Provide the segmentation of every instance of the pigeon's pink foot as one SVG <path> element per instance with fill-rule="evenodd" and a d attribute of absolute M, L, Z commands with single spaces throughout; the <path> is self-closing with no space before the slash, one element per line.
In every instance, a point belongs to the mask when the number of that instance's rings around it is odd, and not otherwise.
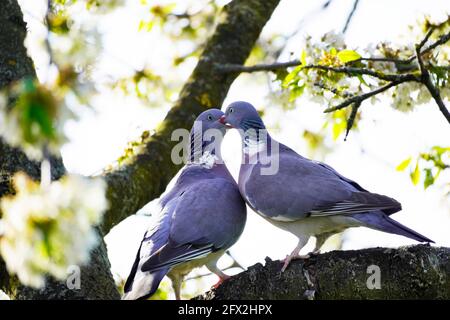
<path fill-rule="evenodd" d="M 294 255 L 290 254 L 292 255 L 287 255 L 285 259 L 282 260 L 283 264 L 284 263 L 282 268 L 281 271 L 282 272 L 284 272 L 287 268 L 292 260 L 306 259 L 310 258 L 310 256 L 309 254 L 305 255 L 300 255 L 298 254 Z"/>
<path fill-rule="evenodd" d="M 216 289 L 226 280 L 232 277 L 229 276 L 224 274 L 221 278 L 220 276 L 219 279 L 217 283 L 212 286 L 215 290 Z"/>

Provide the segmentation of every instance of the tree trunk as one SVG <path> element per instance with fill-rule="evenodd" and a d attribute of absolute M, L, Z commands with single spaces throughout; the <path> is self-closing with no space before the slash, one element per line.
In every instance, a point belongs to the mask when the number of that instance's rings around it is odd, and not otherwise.
<path fill-rule="evenodd" d="M 92 251 L 90 265 L 81 267 L 81 289 L 69 289 L 65 283 L 48 278 L 46 285 L 43 289 L 37 290 L 20 285 L 16 277 L 9 276 L 4 263 L 0 258 L 0 288 L 14 298 L 21 299 L 61 299 L 65 298 L 82 299 L 120 298 L 110 271 L 110 265 L 102 235 L 98 232 L 100 240 L 98 246 Z M 24 77 L 36 77 L 32 61 L 28 56 L 23 43 L 26 35 L 26 27 L 21 10 L 16 0 L 0 0 L 0 88 Z M 17 171 L 24 171 L 36 180 L 40 179 L 40 164 L 29 160 L 21 150 L 6 145 L 0 138 L 0 197 L 12 192 L 10 177 Z M 58 179 L 66 172 L 61 158 L 51 158 L 52 179 Z"/>
<path fill-rule="evenodd" d="M 177 143 L 170 140 L 173 129 L 184 128 L 189 129 L 198 114 L 210 107 L 220 107 L 229 89 L 237 74 L 224 74 L 215 70 L 215 64 L 243 64 L 248 56 L 264 25 L 269 19 L 279 0 L 234 0 L 223 9 L 220 22 L 214 33 L 207 43 L 196 68 L 180 93 L 180 97 L 158 129 L 157 133 L 147 138 L 143 150 L 118 169 L 104 174 L 108 185 L 108 197 L 111 209 L 106 213 L 101 228 L 104 235 L 115 225 L 161 194 L 170 180 L 176 173 L 179 168 L 170 159 L 171 148 Z M 7 276 L 4 265 L 0 260 L 0 288 L 14 297 L 27 299 L 38 298 L 42 299 L 57 298 L 88 299 L 117 298 L 118 294 L 113 284 L 103 240 L 98 247 L 93 251 L 90 264 L 81 269 L 81 290 L 69 290 L 65 284 L 50 280 L 44 290 L 35 290 L 18 286 L 17 279 Z M 0 0 L 0 87 L 25 76 L 35 76 L 32 62 L 26 53 L 23 43 L 26 33 L 26 27 L 17 0 Z M 8 147 L 0 140 L 0 162 L 2 175 L 9 177 L 18 170 L 24 170 L 34 178 L 39 179 L 39 164 L 29 161 L 19 150 Z M 65 170 L 59 158 L 53 165 L 55 179 L 61 176 Z M 7 178 L 0 181 L 0 196 L 12 190 Z"/>
<path fill-rule="evenodd" d="M 257 300 L 298 299 L 334 300 L 339 299 L 450 299 L 450 248 L 438 247 L 431 247 L 427 245 L 416 245 L 397 249 L 385 248 L 374 248 L 361 250 L 335 251 L 315 256 L 303 261 L 299 260 L 292 262 L 284 273 L 280 272 L 282 265 L 280 261 L 272 261 L 267 257 L 265 267 L 258 263 L 247 270 L 229 279 L 216 289 L 195 298 L 201 300 L 253 299 Z"/>

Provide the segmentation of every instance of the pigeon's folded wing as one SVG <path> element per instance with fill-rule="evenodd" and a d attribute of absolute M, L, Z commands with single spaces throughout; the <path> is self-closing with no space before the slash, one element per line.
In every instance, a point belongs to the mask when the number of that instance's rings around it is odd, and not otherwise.
<path fill-rule="evenodd" d="M 357 213 L 363 213 L 376 210 L 398 211 L 402 206 L 395 200 L 385 196 L 368 192 L 352 181 L 338 174 L 331 167 L 304 158 L 294 154 L 280 154 L 279 161 L 279 171 L 273 175 L 260 175 L 260 165 L 255 165 L 247 180 L 243 182 L 245 196 L 252 207 L 261 214 L 272 219 L 282 221 L 292 221 L 308 217 L 318 216 L 345 215 Z"/>
<path fill-rule="evenodd" d="M 152 255 L 142 266 L 142 271 L 152 271 L 157 270 L 204 257 L 211 253 L 228 247 L 236 241 L 242 232 L 245 221 L 245 210 L 245 205 L 236 186 L 224 179 L 208 179 L 195 184 L 188 188 L 179 198 L 173 214 L 169 235 L 169 241 L 159 250 Z"/>

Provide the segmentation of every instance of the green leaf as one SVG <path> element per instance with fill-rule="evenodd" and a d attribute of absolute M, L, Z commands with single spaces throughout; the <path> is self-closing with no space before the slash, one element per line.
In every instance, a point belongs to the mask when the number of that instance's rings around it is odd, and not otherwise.
<path fill-rule="evenodd" d="M 424 188 L 427 189 L 430 185 L 434 184 L 435 180 L 435 178 L 432 173 L 432 170 L 428 168 L 426 169 L 425 170 L 426 174 L 424 182 Z"/>
<path fill-rule="evenodd" d="M 306 52 L 307 51 L 303 50 L 301 56 L 301 60 L 300 60 L 302 65 L 305 66 L 306 64 Z"/>
<path fill-rule="evenodd" d="M 283 87 L 285 88 L 291 84 L 291 83 L 295 78 L 304 66 L 300 65 L 296 67 L 285 77 L 285 78 L 282 84 Z"/>
<path fill-rule="evenodd" d="M 360 83 L 364 84 L 366 87 L 370 88 L 370 87 L 364 79 L 362 75 L 360 74 L 358 74 L 357 77 L 359 79 Z"/>
<path fill-rule="evenodd" d="M 340 122 L 336 122 L 333 124 L 332 131 L 333 140 L 335 140 L 336 142 L 337 139 L 346 128 L 346 122 L 342 121 L 338 121 Z"/>
<path fill-rule="evenodd" d="M 138 31 L 142 31 L 144 28 L 146 23 L 142 20 L 139 22 L 138 29 Z"/>
<path fill-rule="evenodd" d="M 305 85 L 301 85 L 303 86 L 298 86 L 294 88 L 290 91 L 289 100 L 289 102 L 291 102 L 295 100 L 303 94 L 305 87 Z"/>
<path fill-rule="evenodd" d="M 274 72 L 276 76 L 276 80 L 283 82 L 287 75 L 289 74 L 286 69 L 279 69 Z"/>
<path fill-rule="evenodd" d="M 418 163 L 418 161 L 417 160 L 416 165 L 414 171 L 410 173 L 411 180 L 414 185 L 417 185 L 420 179 L 420 171 Z"/>
<path fill-rule="evenodd" d="M 396 168 L 397 171 L 402 171 L 406 169 L 409 165 L 410 163 L 412 158 L 410 157 L 406 159 L 401 162 Z"/>
<path fill-rule="evenodd" d="M 434 152 L 435 150 L 438 155 L 441 155 L 446 152 L 450 152 L 450 147 L 445 147 L 436 146 L 432 147 L 432 149 Z"/>
<path fill-rule="evenodd" d="M 338 53 L 337 54 L 338 59 L 343 63 L 346 63 L 360 59 L 362 57 L 356 51 L 350 50 L 343 50 Z"/>

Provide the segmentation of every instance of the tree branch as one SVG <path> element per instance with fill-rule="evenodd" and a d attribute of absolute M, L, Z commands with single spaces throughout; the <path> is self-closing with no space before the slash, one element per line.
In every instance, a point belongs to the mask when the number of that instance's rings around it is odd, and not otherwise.
<path fill-rule="evenodd" d="M 416 245 L 397 249 L 383 248 L 375 248 L 352 251 L 334 251 L 312 257 L 303 261 L 297 260 L 292 262 L 284 273 L 279 272 L 283 263 L 279 261 L 273 261 L 267 258 L 265 266 L 258 264 L 224 282 L 221 286 L 195 298 L 202 300 L 256 300 L 301 299 L 333 300 L 342 299 L 450 299 L 450 248 L 440 247 L 431 247 L 427 245 Z M 379 267 L 380 286 L 377 290 L 376 282 L 369 279 Z M 374 287 L 368 288 L 368 283 Z"/>
<path fill-rule="evenodd" d="M 344 108 L 354 103 L 360 104 L 365 100 L 371 97 L 387 90 L 390 88 L 395 86 L 399 84 L 401 82 L 391 82 L 377 89 L 367 93 L 361 95 L 357 95 L 347 99 L 339 105 L 325 109 L 324 112 L 325 113 L 333 112 Z"/>
<path fill-rule="evenodd" d="M 229 89 L 237 74 L 217 72 L 212 63 L 241 65 L 245 62 L 264 25 L 269 19 L 279 0 L 234 0 L 224 7 L 219 23 L 214 33 L 207 43 L 196 67 L 181 92 L 178 100 L 169 112 L 155 134 L 146 139 L 140 152 L 132 158 L 123 166 L 104 174 L 108 187 L 107 194 L 111 208 L 105 215 L 102 230 L 106 233 L 115 225 L 130 215 L 134 213 L 151 200 L 158 197 L 165 189 L 167 184 L 180 168 L 171 161 L 171 149 L 177 142 L 171 140 L 172 131 L 181 128 L 189 129 L 198 114 L 210 107 L 220 107 Z"/>
<path fill-rule="evenodd" d="M 233 64 L 216 64 L 215 66 L 218 71 L 224 73 L 234 73 L 236 72 L 241 73 L 245 72 L 247 73 L 265 71 L 273 71 L 301 65 L 300 59 L 284 62 L 277 62 L 270 64 L 259 64 L 251 66 L 245 66 Z M 369 69 L 363 68 L 341 67 L 337 68 L 333 67 L 317 65 L 309 65 L 304 68 L 313 68 L 337 72 L 350 74 L 354 73 L 359 74 L 366 74 L 387 81 L 396 81 L 395 77 L 407 75 L 408 74 L 390 74 L 384 75 L 379 72 Z M 351 63 L 362 61 L 389 62 L 395 63 L 397 65 L 409 65 L 416 59 L 416 55 L 415 55 L 405 60 L 385 57 L 364 57 L 354 61 L 350 62 Z M 443 35 L 420 53 L 422 55 L 449 41 L 450 39 L 450 32 Z M 420 44 L 421 49 L 426 44 L 434 29 L 430 29 Z M 416 66 L 412 66 L 402 71 L 412 71 L 418 67 Z"/>
<path fill-rule="evenodd" d="M 216 70 L 221 73 L 236 73 L 234 72 L 243 73 L 249 73 L 263 71 L 274 71 L 300 65 L 302 63 L 298 60 L 293 60 L 286 62 L 279 62 L 271 64 L 259 64 L 251 66 L 247 66 L 232 64 L 227 64 L 221 65 L 216 63 L 215 66 Z"/>
<path fill-rule="evenodd" d="M 346 20 L 346 22 L 341 32 L 345 34 L 355 13 L 357 9 L 359 2 L 359 0 L 355 0 L 352 8 Z"/>
<path fill-rule="evenodd" d="M 443 44 L 444 44 L 450 40 L 450 32 L 449 32 L 439 37 L 439 39 L 425 49 L 420 52 L 420 55 L 422 55 L 429 52 L 433 50 L 437 47 Z M 408 59 L 404 61 L 408 63 L 415 61 L 414 60 L 416 59 L 416 55 L 413 56 Z M 423 39 L 426 41 L 422 41 L 420 47 L 422 47 L 426 42 L 430 36 L 431 34 L 429 36 L 427 32 L 428 37 L 427 35 L 426 38 Z M 432 29 L 430 29 L 429 33 L 435 31 Z"/>
<path fill-rule="evenodd" d="M 421 81 L 426 87 L 437 104 L 439 109 L 448 122 L 450 124 L 450 113 L 447 109 L 442 99 L 438 88 L 434 85 L 430 75 L 428 71 L 425 67 L 420 53 L 421 48 L 426 41 L 422 41 L 419 45 L 416 46 L 416 55 L 421 74 Z"/>
<path fill-rule="evenodd" d="M 396 81 L 400 82 L 413 81 L 417 81 L 417 77 L 412 74 L 385 74 L 378 71 L 366 68 L 348 67 L 347 66 L 341 67 L 336 67 L 321 65 L 307 65 L 302 68 L 309 69 L 315 69 L 340 73 L 344 73 L 351 76 L 358 75 L 367 75 L 385 81 Z M 247 73 L 263 71 L 274 71 L 287 68 L 288 67 L 298 66 L 302 64 L 298 59 L 286 62 L 279 62 L 271 64 L 259 64 L 251 66 L 246 66 L 231 64 L 216 64 L 215 66 L 218 71 L 222 73 L 240 73 L 247 72 Z M 381 60 L 381 58 L 363 58 L 366 60 L 370 59 L 372 60 L 385 61 L 386 59 Z"/>

